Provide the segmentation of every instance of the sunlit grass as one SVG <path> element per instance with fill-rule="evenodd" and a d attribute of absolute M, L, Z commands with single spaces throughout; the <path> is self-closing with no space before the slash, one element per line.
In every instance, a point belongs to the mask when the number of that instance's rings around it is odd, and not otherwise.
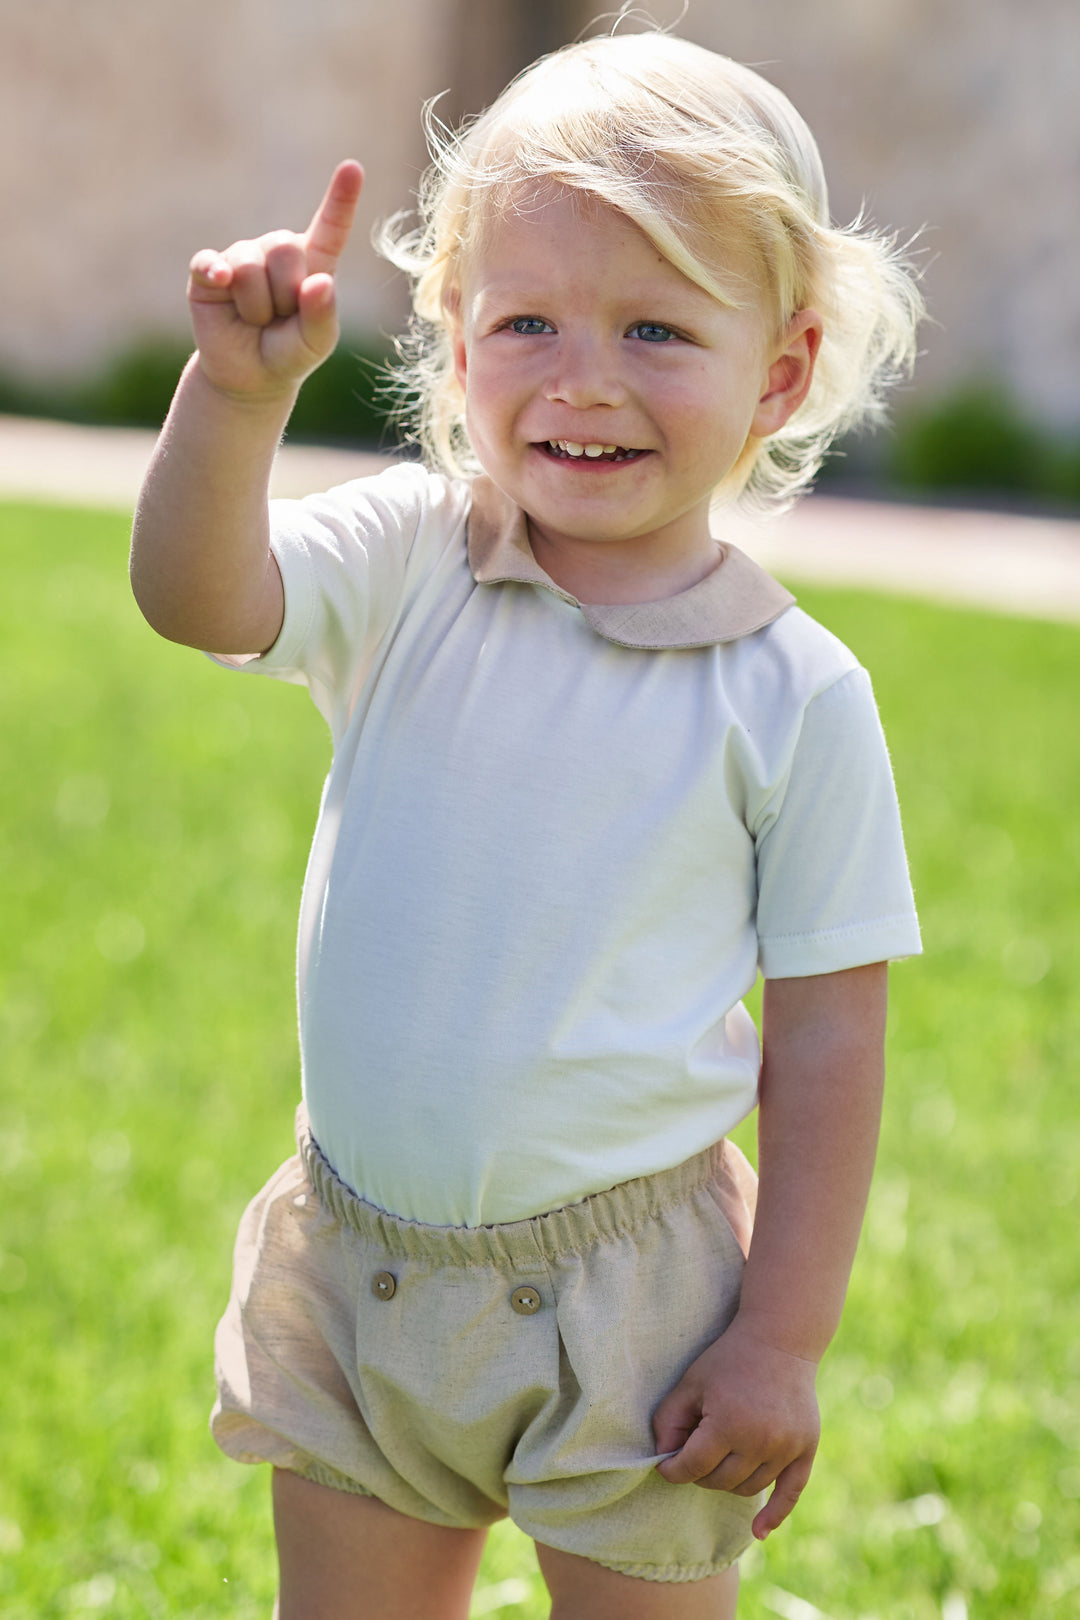
<path fill-rule="evenodd" d="M 229 676 L 152 636 L 128 597 L 125 523 L 119 516 L 2 508 L 3 931 L 0 935 L 0 1156 L 6 1192 L 0 1238 L 0 1614 L 22 1620 L 82 1615 L 267 1617 L 273 1597 L 274 1561 L 264 1474 L 222 1460 L 207 1436 L 212 1330 L 227 1290 L 232 1237 L 243 1202 L 290 1148 L 297 1077 L 292 945 L 300 881 L 328 750 L 323 724 L 301 691 Z M 742 1617 L 809 1616 L 796 1598 L 839 1620 L 1066 1616 L 1080 1611 L 1080 1352 L 1076 1243 L 1080 1125 L 1076 874 L 1080 859 L 1080 632 L 845 593 L 803 592 L 803 603 L 853 646 L 874 672 L 901 793 L 928 955 L 894 972 L 889 1099 L 878 1180 L 847 1315 L 821 1375 L 826 1437 L 814 1479 L 794 1520 L 746 1562 Z M 546 1615 L 531 1549 L 505 1525 L 489 1543 L 475 1614 Z"/>

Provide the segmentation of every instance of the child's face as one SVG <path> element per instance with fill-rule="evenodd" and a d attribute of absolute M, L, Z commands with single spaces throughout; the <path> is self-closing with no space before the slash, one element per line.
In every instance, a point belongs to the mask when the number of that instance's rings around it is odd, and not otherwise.
<path fill-rule="evenodd" d="M 484 470 L 528 515 L 533 540 L 557 548 L 618 545 L 644 563 L 716 559 L 708 525 L 710 496 L 741 454 L 749 435 L 776 431 L 777 363 L 761 308 L 728 309 L 678 271 L 628 218 L 606 204 L 557 191 L 543 206 L 494 221 L 489 239 L 466 269 L 454 345 L 457 374 L 464 388 L 469 438 Z"/>

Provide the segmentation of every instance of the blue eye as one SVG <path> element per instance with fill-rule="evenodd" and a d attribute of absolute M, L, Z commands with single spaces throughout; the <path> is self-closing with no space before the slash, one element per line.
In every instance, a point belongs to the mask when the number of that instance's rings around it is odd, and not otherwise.
<path fill-rule="evenodd" d="M 654 343 L 664 343 L 676 336 L 671 329 L 657 323 L 641 322 L 630 329 L 643 341 Z"/>
<path fill-rule="evenodd" d="M 538 335 L 543 332 L 551 329 L 545 321 L 538 317 L 520 317 L 513 320 L 510 324 L 511 330 L 521 335 Z"/>

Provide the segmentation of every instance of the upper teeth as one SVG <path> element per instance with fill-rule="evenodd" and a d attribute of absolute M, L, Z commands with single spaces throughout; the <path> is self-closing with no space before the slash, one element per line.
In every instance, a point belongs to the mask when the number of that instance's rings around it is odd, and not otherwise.
<path fill-rule="evenodd" d="M 603 454 L 614 454 L 618 447 L 614 445 L 605 445 L 597 443 L 582 444 L 574 441 L 548 441 L 556 447 L 573 457 L 586 456 L 592 458 L 598 457 Z"/>

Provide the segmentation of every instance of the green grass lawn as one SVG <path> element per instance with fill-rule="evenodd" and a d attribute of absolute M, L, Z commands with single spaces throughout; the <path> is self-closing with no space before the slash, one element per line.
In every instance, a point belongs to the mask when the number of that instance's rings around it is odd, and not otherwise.
<path fill-rule="evenodd" d="M 269 1617 L 275 1581 L 266 1474 L 221 1459 L 207 1435 L 213 1327 L 227 1292 L 232 1237 L 243 1203 L 289 1151 L 297 1082 L 292 949 L 300 882 L 329 747 L 323 724 L 301 690 L 232 677 L 149 632 L 126 591 L 124 518 L 28 506 L 0 508 L 4 794 L 0 970 L 0 1163 L 5 1191 L 0 1239 L 0 1614 L 15 1620 L 76 1616 Z M 741 1619 L 1034 1620 L 1080 1615 L 1080 1323 L 1077 1230 L 1080 1139 L 1077 870 L 1080 865 L 1080 631 L 849 593 L 804 590 L 800 600 L 849 643 L 873 671 L 897 773 L 928 954 L 893 973 L 889 1096 L 878 1178 L 845 1321 L 821 1374 L 825 1437 L 814 1478 L 795 1518 L 745 1562 Z M 473 1614 L 546 1615 L 531 1548 L 504 1525 L 491 1539 Z"/>

